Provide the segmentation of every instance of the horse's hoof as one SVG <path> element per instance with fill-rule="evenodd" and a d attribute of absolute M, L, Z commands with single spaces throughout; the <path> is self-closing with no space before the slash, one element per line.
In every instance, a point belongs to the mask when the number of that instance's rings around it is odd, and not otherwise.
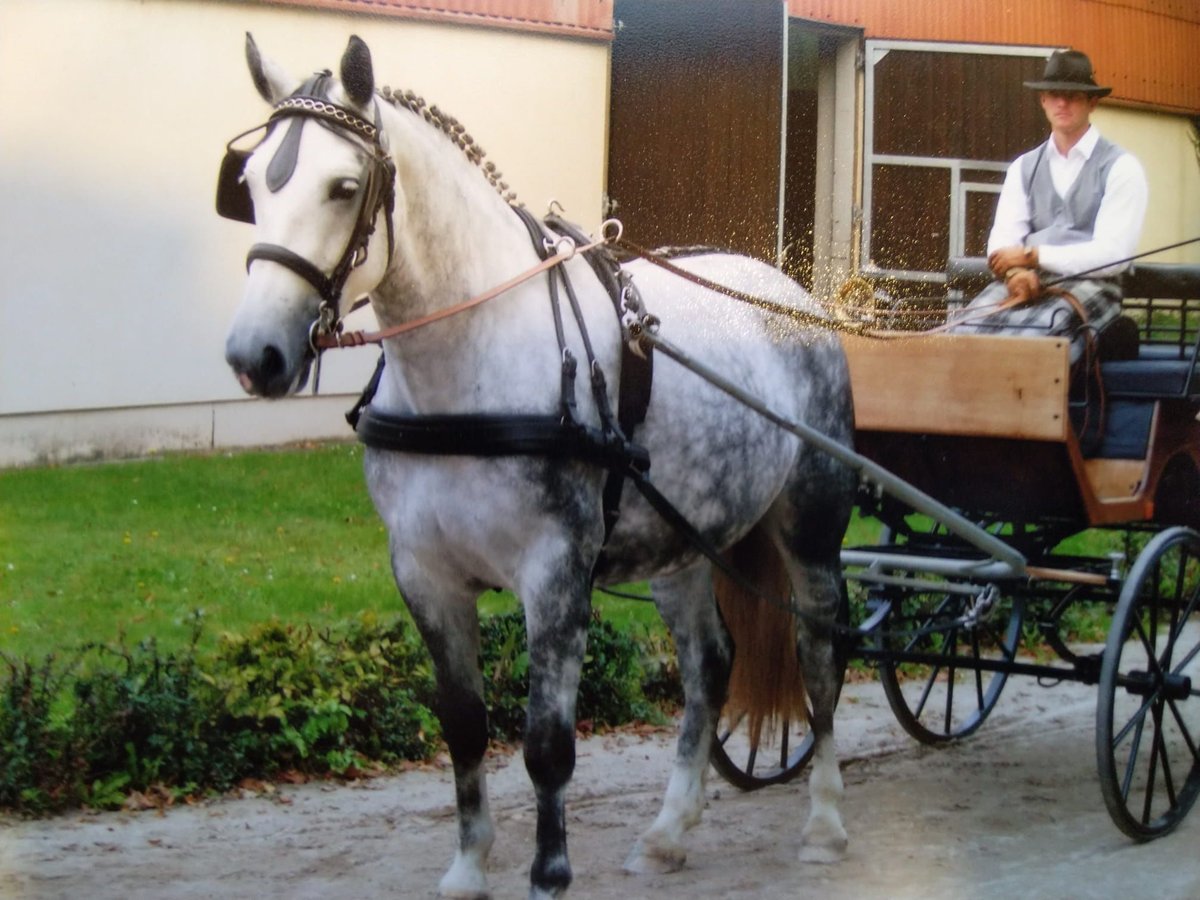
<path fill-rule="evenodd" d="M 438 896 L 447 900 L 491 900 L 492 895 L 487 885 L 486 878 L 478 869 L 469 869 L 456 861 L 455 865 L 445 874 L 439 885 Z"/>
<path fill-rule="evenodd" d="M 686 852 L 681 848 L 666 848 L 647 844 L 639 840 L 628 856 L 623 867 L 625 872 L 635 875 L 658 875 L 678 872 L 684 867 L 686 860 Z"/>
<path fill-rule="evenodd" d="M 478 890 L 467 888 L 460 889 L 456 888 L 448 888 L 443 886 L 439 887 L 438 896 L 447 900 L 492 900 L 492 895 L 488 889 Z"/>
<path fill-rule="evenodd" d="M 823 864 L 830 864 L 839 862 L 845 857 L 848 844 L 847 835 L 842 827 L 825 826 L 805 829 L 799 854 L 799 860 L 804 863 Z"/>

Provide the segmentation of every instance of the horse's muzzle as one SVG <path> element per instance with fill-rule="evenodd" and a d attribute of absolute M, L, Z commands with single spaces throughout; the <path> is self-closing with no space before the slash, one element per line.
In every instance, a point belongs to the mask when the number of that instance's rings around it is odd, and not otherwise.
<path fill-rule="evenodd" d="M 241 346 L 241 342 L 231 335 L 226 346 L 226 360 L 232 369 L 239 383 L 248 394 L 268 398 L 280 398 L 300 391 L 306 385 L 311 365 L 311 355 L 303 353 L 294 358 L 283 349 L 273 344 Z"/>

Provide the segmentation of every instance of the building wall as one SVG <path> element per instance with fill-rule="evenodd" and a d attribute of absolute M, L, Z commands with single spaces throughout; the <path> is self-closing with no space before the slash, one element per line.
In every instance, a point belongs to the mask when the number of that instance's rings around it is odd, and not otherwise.
<path fill-rule="evenodd" d="M 790 16 L 863 28 L 866 38 L 1071 47 L 1090 54 L 1101 82 L 1114 87 L 1114 101 L 1195 115 L 1200 113 L 1200 76 L 1194 53 L 1200 44 L 1200 2 L 1189 0 L 960 0 L 786 0 Z"/>
<path fill-rule="evenodd" d="M 1188 118 L 1140 110 L 1101 105 L 1093 116 L 1093 121 L 1102 134 L 1138 157 L 1146 170 L 1150 189 L 1147 218 L 1139 248 L 1142 252 L 1190 238 L 1200 237 L 1200 155 L 1194 142 L 1196 133 Z M 1200 264 L 1200 242 L 1153 256 L 1146 261 Z"/>
<path fill-rule="evenodd" d="M 270 404 L 244 398 L 222 359 L 225 330 L 238 302 L 252 228 L 218 218 L 212 208 L 217 169 L 228 138 L 264 120 L 268 111 L 253 88 L 243 58 L 244 33 L 252 31 L 262 50 L 299 77 L 321 68 L 336 68 L 349 35 L 356 32 L 371 45 L 378 83 L 412 89 L 461 119 L 529 208 L 540 212 L 555 198 L 587 229 L 600 222 L 605 178 L 609 42 L 541 34 L 222 0 L 5 0 L 0 6 L 0 102 L 7 114 L 0 141 L 0 303 L 6 326 L 0 333 L 0 465 L 225 444 L 268 443 L 287 438 L 348 434 L 339 412 L 349 401 L 299 399 Z M 321 388 L 331 396 L 356 394 L 370 373 L 375 353 L 361 350 L 327 354 Z"/>

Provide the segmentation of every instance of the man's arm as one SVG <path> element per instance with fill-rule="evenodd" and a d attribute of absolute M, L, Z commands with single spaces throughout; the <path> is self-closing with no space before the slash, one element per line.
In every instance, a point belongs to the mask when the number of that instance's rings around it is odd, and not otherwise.
<path fill-rule="evenodd" d="M 1008 271 L 1014 268 L 1036 265 L 1036 259 L 1029 259 L 1023 246 L 1024 238 L 1030 233 L 1031 225 L 1028 201 L 1021 174 L 1022 158 L 1018 158 L 1009 167 L 999 197 L 995 215 L 987 246 L 989 267 L 997 278 L 1003 278 Z"/>

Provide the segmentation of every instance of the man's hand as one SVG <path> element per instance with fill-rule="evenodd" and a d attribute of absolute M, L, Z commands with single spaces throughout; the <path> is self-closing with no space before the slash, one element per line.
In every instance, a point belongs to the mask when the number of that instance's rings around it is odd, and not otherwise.
<path fill-rule="evenodd" d="M 1032 269 L 1018 269 L 1005 279 L 1009 297 L 1015 300 L 1018 305 L 1025 303 L 1040 296 L 1042 288 L 1036 271 Z"/>
<path fill-rule="evenodd" d="M 1037 253 L 1035 248 L 1028 249 L 1021 246 L 1012 246 L 998 249 L 988 256 L 988 266 L 997 278 L 1003 278 L 1010 269 L 1017 268 L 1031 268 L 1037 266 Z"/>

